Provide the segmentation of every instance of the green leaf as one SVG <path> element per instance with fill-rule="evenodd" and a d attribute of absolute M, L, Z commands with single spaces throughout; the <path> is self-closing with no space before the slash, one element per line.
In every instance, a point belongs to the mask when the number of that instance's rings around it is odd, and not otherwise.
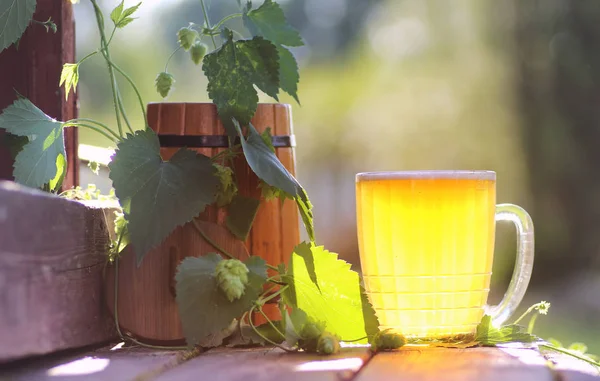
<path fill-rule="evenodd" d="M 550 338 L 546 340 L 552 345 L 556 347 L 563 347 L 563 344 L 559 341 L 553 338 Z"/>
<path fill-rule="evenodd" d="M 576 343 L 572 343 L 568 348 L 568 350 L 577 352 L 581 354 L 586 354 L 588 348 L 586 344 L 578 342 L 574 342 Z"/>
<path fill-rule="evenodd" d="M 225 29 L 226 41 L 220 48 L 206 55 L 203 60 L 203 70 L 208 80 L 208 85 L 207 89 L 210 99 L 216 104 L 219 116 L 230 136 L 236 136 L 236 131 L 232 123 L 232 118 L 236 119 L 243 125 L 247 125 L 255 113 L 258 103 L 258 95 L 254 85 L 276 100 L 279 88 L 279 58 L 276 46 L 261 37 L 255 37 L 251 40 L 245 40 L 233 41 L 232 31 Z"/>
<path fill-rule="evenodd" d="M 159 143 L 157 135 L 149 130 L 139 130 L 134 135 L 128 134 L 125 140 L 119 143 L 115 154 L 109 166 L 110 174 L 116 194 L 127 218 L 131 240 L 139 265 L 147 252 L 165 239 L 174 228 L 190 221 L 204 210 L 207 205 L 213 202 L 219 180 L 214 175 L 215 170 L 209 158 L 186 149 L 181 149 L 168 161 L 163 161 L 159 152 Z"/>
<path fill-rule="evenodd" d="M 308 320 L 308 316 L 305 312 L 298 308 L 291 308 L 291 312 L 285 311 L 284 320 L 285 324 L 284 331 L 286 337 L 284 342 L 290 347 L 294 347 L 302 337 L 302 332 L 304 327 Z"/>
<path fill-rule="evenodd" d="M 312 244 L 305 242 L 298 244 L 294 249 L 294 253 L 304 260 L 307 271 L 310 279 L 321 292 L 318 282 L 317 277 L 315 270 L 314 259 L 312 249 Z"/>
<path fill-rule="evenodd" d="M 243 16 L 244 24 L 254 36 L 261 36 L 279 45 L 294 46 L 300 46 L 304 45 L 299 33 L 293 27 L 289 25 L 283 11 L 278 4 L 270 0 L 265 0 L 263 4 L 258 8 L 253 10 L 246 9 Z"/>
<path fill-rule="evenodd" d="M 228 338 L 234 335 L 237 330 L 238 320 L 234 318 L 229 325 L 225 328 L 215 333 L 210 334 L 195 344 L 204 348 L 209 348 L 216 347 L 222 345 L 223 341 Z"/>
<path fill-rule="evenodd" d="M 359 338 L 375 334 L 378 330 L 378 324 L 373 327 L 372 323 L 377 321 L 372 308 L 363 308 L 364 299 L 361 290 L 358 274 L 350 269 L 350 265 L 346 262 L 338 259 L 338 254 L 329 252 L 322 247 L 311 246 L 319 288 L 313 283 L 310 277 L 305 260 L 296 253 L 293 253 L 287 274 L 282 278 L 291 286 L 283 292 L 284 301 L 289 305 L 303 310 L 312 321 L 323 322 L 327 331 L 337 335 L 343 340 L 355 340 Z"/>
<path fill-rule="evenodd" d="M 273 153 L 276 153 L 275 147 L 273 145 L 272 140 L 272 136 L 271 129 L 272 128 L 268 127 L 261 133 L 261 137 L 265 143 Z"/>
<path fill-rule="evenodd" d="M 139 7 L 141 4 L 141 2 L 136 5 L 123 10 L 124 6 L 124 1 L 122 1 L 117 7 L 113 9 L 110 16 L 116 28 L 122 28 L 124 27 L 134 20 L 134 18 L 130 17 Z"/>
<path fill-rule="evenodd" d="M 140 7 L 142 3 L 141 2 L 136 5 L 125 9 L 122 14 L 121 17 L 122 19 L 130 16 Z"/>
<path fill-rule="evenodd" d="M 124 0 L 122 0 L 120 4 L 114 8 L 110 15 L 111 20 L 112 20 L 115 25 L 120 21 L 124 6 Z"/>
<path fill-rule="evenodd" d="M 314 242 L 314 228 L 312 210 L 312 206 L 306 192 L 295 178 L 291 175 L 280 161 L 276 155 L 264 141 L 261 136 L 251 124 L 249 124 L 247 140 L 243 136 L 241 128 L 237 120 L 233 120 L 234 125 L 240 137 L 242 146 L 243 152 L 250 167 L 257 176 L 268 184 L 281 190 L 295 199 L 298 205 L 300 214 L 307 230 L 310 240 Z"/>
<path fill-rule="evenodd" d="M 59 155 L 66 157 L 64 144 L 63 131 L 64 124 L 51 118 L 26 99 L 19 99 L 6 108 L 0 116 L 0 128 L 4 129 L 14 135 L 30 137 L 29 141 L 17 155 L 15 161 L 13 174 L 17 182 L 30 187 L 39 188 L 53 180 L 57 175 L 57 159 Z"/>
<path fill-rule="evenodd" d="M 63 66 L 61 73 L 60 81 L 59 86 L 65 86 L 65 98 L 67 100 L 71 89 L 72 87 L 75 94 L 79 78 L 79 64 L 66 63 Z"/>
<path fill-rule="evenodd" d="M 261 136 L 251 124 L 249 126 L 247 139 L 244 138 L 239 124 L 234 119 L 234 124 L 240 137 L 243 151 L 249 165 L 255 174 L 261 179 L 270 185 L 280 189 L 289 194 L 295 197 L 301 187 L 297 181 L 287 170 L 265 142 Z"/>
<path fill-rule="evenodd" d="M 117 254 L 124 250 L 131 241 L 128 227 L 128 223 L 123 213 L 119 211 L 115 211 L 114 229 L 116 237 L 115 245 L 115 249 L 116 253 Z M 120 236 L 121 237 L 120 244 L 118 241 Z M 116 246 L 117 244 L 119 244 L 117 248 Z"/>
<path fill-rule="evenodd" d="M 537 337 L 526 332 L 526 328 L 522 326 L 514 324 L 507 325 L 497 328 L 492 325 L 491 317 L 485 314 L 477 328 L 475 340 L 483 346 L 494 346 L 499 344 L 515 342 L 526 343 L 530 343 L 539 340 Z"/>
<path fill-rule="evenodd" d="M 226 221 L 226 225 L 233 235 L 244 242 L 247 238 L 255 218 L 257 212 L 260 205 L 260 201 L 256 199 L 247 197 L 237 194 L 231 203 L 228 208 L 228 215 Z"/>
<path fill-rule="evenodd" d="M 296 197 L 295 197 L 298 207 L 301 218 L 305 226 L 308 235 L 311 242 L 315 242 L 314 220 L 312 210 L 313 206 L 308 197 L 308 195 L 304 189 L 300 188 Z"/>
<path fill-rule="evenodd" d="M 299 78 L 299 71 L 297 62 L 293 54 L 286 48 L 281 46 L 277 46 L 279 56 L 280 74 L 280 88 L 291 96 L 299 103 L 300 103 L 297 93 Z"/>
<path fill-rule="evenodd" d="M 36 8 L 36 0 L 3 0 L 0 4 L 0 52 L 14 43 L 20 38 L 29 24 L 32 18 Z"/>
<path fill-rule="evenodd" d="M 226 347 L 233 347 L 257 345 L 269 345 L 260 335 L 256 333 L 249 324 L 242 323 L 240 326 L 225 342 Z M 271 341 L 279 344 L 283 342 L 284 340 L 278 332 L 267 322 L 256 327 L 257 331 Z M 282 321 L 280 320 L 272 322 L 280 332 L 284 332 Z"/>
<path fill-rule="evenodd" d="M 67 166 L 65 156 L 61 154 L 59 154 L 56 159 L 56 164 L 57 172 L 54 178 L 48 184 L 51 191 L 57 190 L 61 187 L 66 174 L 66 168 Z"/>
<path fill-rule="evenodd" d="M 230 303 L 218 287 L 215 277 L 216 265 L 223 259 L 217 254 L 211 253 L 202 257 L 189 257 L 183 260 L 179 266 L 176 276 L 176 299 L 185 337 L 189 347 L 198 344 L 208 336 L 216 333 L 229 326 L 232 320 L 239 317 L 245 312 L 249 310 L 262 292 L 262 287 L 267 277 L 266 261 L 258 257 L 251 257 L 244 262 L 250 271 L 248 274 L 249 282 L 242 297 Z"/>

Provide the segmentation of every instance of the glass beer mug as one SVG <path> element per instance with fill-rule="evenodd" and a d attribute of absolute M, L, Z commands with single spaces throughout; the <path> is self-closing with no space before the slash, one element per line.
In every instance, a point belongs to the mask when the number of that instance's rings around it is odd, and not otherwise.
<path fill-rule="evenodd" d="M 512 315 L 524 296 L 532 271 L 534 252 L 533 224 L 528 214 L 520 207 L 510 204 L 496 205 L 496 173 L 491 171 L 449 171 L 370 172 L 357 174 L 356 179 L 357 216 L 360 257 L 365 287 L 379 319 L 381 330 L 390 328 L 409 337 L 427 340 L 450 339 L 474 334 L 485 312 L 491 316 L 495 324 L 501 323 Z M 518 249 L 515 270 L 507 292 L 498 306 L 490 307 L 486 305 L 492 271 L 496 221 L 512 221 L 517 229 Z"/>

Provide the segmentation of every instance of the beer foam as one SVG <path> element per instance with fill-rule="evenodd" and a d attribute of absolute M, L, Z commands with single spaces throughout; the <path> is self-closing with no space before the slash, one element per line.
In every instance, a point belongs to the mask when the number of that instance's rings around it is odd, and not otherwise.
<path fill-rule="evenodd" d="M 420 179 L 461 179 L 484 180 L 496 180 L 496 174 L 494 171 L 484 170 L 416 170 L 414 171 L 399 171 L 377 172 L 370 172 L 358 173 L 356 176 L 356 181 L 391 180 Z"/>

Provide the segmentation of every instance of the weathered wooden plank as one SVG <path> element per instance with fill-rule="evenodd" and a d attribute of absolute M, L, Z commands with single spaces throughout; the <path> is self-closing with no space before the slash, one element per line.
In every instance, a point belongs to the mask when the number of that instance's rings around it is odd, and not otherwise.
<path fill-rule="evenodd" d="M 13 46 L 0 53 L 0 111 L 18 98 L 16 91 L 25 96 L 51 117 L 66 121 L 77 117 L 77 97 L 72 93 L 66 100 L 63 88 L 59 88 L 59 81 L 63 63 L 75 62 L 75 31 L 72 5 L 70 1 L 38 0 L 34 20 L 44 21 L 50 18 L 56 23 L 58 30 L 56 34 L 47 32 L 42 25 L 30 24 L 20 41 L 18 50 Z M 77 128 L 68 128 L 64 131 L 68 165 L 68 170 L 63 184 L 66 189 L 78 184 Z M 12 179 L 12 160 L 7 150 L 0 145 L 0 179 Z"/>
<path fill-rule="evenodd" d="M 75 354 L 52 356 L 35 361 L 27 360 L 0 368 L 0 380 L 23 381 L 54 381 L 59 380 L 84 381 L 101 381 L 150 380 L 164 370 L 177 365 L 180 361 L 181 352 L 173 351 L 157 351 L 144 348 L 125 348 L 110 350 L 115 346 L 111 346 L 93 351 L 87 351 L 82 354 Z"/>
<path fill-rule="evenodd" d="M 381 381 L 402 379 L 404 381 L 443 381 L 447 380 L 476 381 L 519 381 L 523 380 L 554 381 L 553 374 L 549 368 L 539 363 L 527 363 L 514 356 L 494 348 L 453 349 L 421 347 L 405 347 L 398 351 L 376 354 L 361 371 L 355 381 Z M 520 349 L 523 356 L 534 351 L 525 349 Z"/>
<path fill-rule="evenodd" d="M 9 182 L 0 181 L 0 362 L 31 355 L 41 354 L 103 342 L 115 337 L 115 331 L 104 304 L 102 292 L 102 274 L 109 242 L 109 235 L 105 220 L 105 210 L 92 208 Z"/>
<path fill-rule="evenodd" d="M 202 379 L 225 381 L 246 381 L 251 380 L 272 381 L 291 380 L 324 381 L 334 381 L 351 380 L 371 355 L 366 348 L 346 348 L 340 354 L 333 356 L 321 356 L 299 353 L 286 353 L 281 350 L 271 348 L 269 349 L 222 349 L 210 351 L 169 370 L 158 377 L 156 381 L 178 381 Z"/>

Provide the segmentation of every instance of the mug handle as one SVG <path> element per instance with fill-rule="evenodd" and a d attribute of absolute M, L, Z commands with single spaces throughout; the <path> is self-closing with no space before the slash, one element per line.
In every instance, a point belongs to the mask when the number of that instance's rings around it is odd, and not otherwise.
<path fill-rule="evenodd" d="M 532 271 L 534 259 L 534 229 L 532 220 L 528 213 L 522 208 L 513 204 L 498 204 L 496 208 L 495 221 L 509 221 L 513 222 L 517 230 L 517 252 L 513 274 L 507 290 L 503 298 L 499 304 L 495 306 L 486 306 L 485 313 L 491 316 L 492 322 L 495 326 L 499 326 L 507 320 L 515 311 L 521 302 L 523 298 L 529 283 Z"/>

